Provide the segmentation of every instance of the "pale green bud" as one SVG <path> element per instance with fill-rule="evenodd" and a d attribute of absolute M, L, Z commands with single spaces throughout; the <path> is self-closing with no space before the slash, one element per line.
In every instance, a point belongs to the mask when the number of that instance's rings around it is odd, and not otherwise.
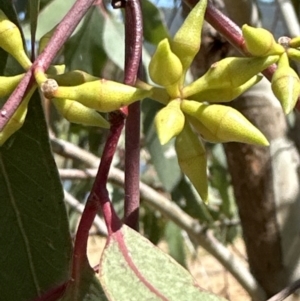
<path fill-rule="evenodd" d="M 155 123 L 158 135 L 159 140 L 162 145 L 166 144 L 171 139 L 179 134 L 182 130 L 184 126 L 185 117 L 180 108 L 180 99 L 175 99 L 170 101 L 167 106 L 163 108 L 156 114 L 155 119 Z"/>
<path fill-rule="evenodd" d="M 52 101 L 56 108 L 61 114 L 65 118 L 70 122 L 80 124 L 87 126 L 94 126 L 106 128 L 109 128 L 110 126 L 109 122 L 105 119 L 96 111 L 87 107 L 76 101 L 65 99 L 57 99 L 53 98 Z"/>
<path fill-rule="evenodd" d="M 300 93 L 300 81 L 298 76 L 296 72 L 289 66 L 289 62 L 288 57 L 285 52 L 281 57 L 278 63 L 278 68 L 274 73 L 272 79 L 272 89 L 275 96 L 277 97 L 281 104 L 285 113 L 288 114 L 292 111 L 296 104 Z"/>
<path fill-rule="evenodd" d="M 274 56 L 250 58 L 246 58 L 230 57 L 224 59 L 213 64 L 207 72 L 200 78 L 184 88 L 182 94 L 184 98 L 188 98 L 198 93 L 202 90 L 208 87 L 211 89 L 219 88 L 233 89 L 239 87 L 247 82 L 256 75 L 274 63 L 278 61 L 279 57 L 278 55 L 274 55 Z"/>
<path fill-rule="evenodd" d="M 16 59 L 20 64 L 26 70 L 30 68 L 32 64 L 25 52 L 22 39 L 19 28 L 15 24 L 9 20 L 2 10 L 0 10 L 0 47 L 2 48 Z"/>
<path fill-rule="evenodd" d="M 55 98 L 76 100 L 85 106 L 101 112 L 109 112 L 120 109 L 121 107 L 129 105 L 137 100 L 141 100 L 151 95 L 151 91 L 147 91 L 123 84 L 103 79 L 85 83 L 80 85 L 69 87 L 58 86 L 56 81 L 52 79 L 49 79 L 41 85 L 41 89 L 46 98 Z"/>
<path fill-rule="evenodd" d="M 285 52 L 284 47 L 276 42 L 272 34 L 268 30 L 261 28 L 256 28 L 249 26 L 245 24 L 242 28 L 243 36 L 244 36 L 246 49 L 251 55 L 256 56 L 260 56 L 279 55 Z"/>
<path fill-rule="evenodd" d="M 23 126 L 27 113 L 28 104 L 30 99 L 36 88 L 36 86 L 33 86 L 22 101 L 17 109 L 11 118 L 0 133 L 0 147 L 6 142 L 8 138 Z"/>
<path fill-rule="evenodd" d="M 183 67 L 184 73 L 190 66 L 195 56 L 198 52 L 200 48 L 201 42 L 201 33 L 204 20 L 204 16 L 206 9 L 207 4 L 207 0 L 200 0 L 191 11 L 187 17 L 184 22 L 175 35 L 171 44 L 172 51 L 176 54 L 181 61 Z"/>
<path fill-rule="evenodd" d="M 183 112 L 199 120 L 212 135 L 224 142 L 228 142 L 232 141 L 266 146 L 270 145 L 264 135 L 253 125 L 239 112 L 232 107 L 220 105 L 209 105 L 189 100 L 183 100 L 181 103 L 181 108 Z"/>
<path fill-rule="evenodd" d="M 19 74 L 21 75 L 11 76 L 0 76 L 0 97 L 4 97 L 11 94 L 24 76 L 24 74 Z"/>
<path fill-rule="evenodd" d="M 157 48 L 150 62 L 149 67 L 149 73 L 152 80 L 157 84 L 166 88 L 172 97 L 176 98 L 179 93 L 179 82 L 181 78 L 183 69 L 182 70 L 182 65 L 180 60 L 172 51 L 168 39 L 164 39 L 159 43 Z"/>
<path fill-rule="evenodd" d="M 222 88 L 209 89 L 209 87 L 207 87 L 206 91 L 205 89 L 198 93 L 191 96 L 192 99 L 198 101 L 204 101 L 218 103 L 227 102 L 231 101 L 236 98 L 257 83 L 262 79 L 262 76 L 258 75 L 256 75 L 248 81 L 240 86 L 236 88 L 231 89 L 231 88 Z"/>
<path fill-rule="evenodd" d="M 196 135 L 191 129 L 188 123 L 186 123 L 183 130 L 181 132 L 176 138 L 175 145 L 179 165 L 184 174 L 187 176 L 201 197 L 203 201 L 207 202 L 208 196 L 208 189 L 207 166 L 207 160 L 206 156 L 205 149 L 202 143 Z"/>

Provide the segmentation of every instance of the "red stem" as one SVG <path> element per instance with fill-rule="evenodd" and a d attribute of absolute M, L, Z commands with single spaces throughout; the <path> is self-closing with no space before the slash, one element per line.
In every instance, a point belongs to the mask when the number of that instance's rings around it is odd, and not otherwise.
<path fill-rule="evenodd" d="M 124 126 L 124 118 L 122 113 L 110 113 L 111 128 L 103 152 L 97 175 L 80 221 L 76 236 L 73 255 L 72 278 L 75 281 L 79 281 L 80 277 L 80 272 L 83 264 L 87 264 L 87 243 L 90 229 L 96 215 L 101 207 L 108 230 L 109 235 L 118 230 L 121 226 L 121 221 L 117 216 L 111 204 L 106 186 L 108 178 L 108 174 L 121 132 Z"/>
<path fill-rule="evenodd" d="M 139 186 L 140 152 L 140 103 L 136 102 L 128 107 L 128 116 L 126 121 L 125 136 L 125 192 L 124 215 L 124 222 L 129 226 L 137 230 L 138 227 L 140 199 Z M 135 85 L 141 59 L 143 31 L 142 14 L 139 0 L 130 0 L 126 2 L 125 11 L 125 76 L 124 83 L 130 85 Z"/>
<path fill-rule="evenodd" d="M 38 57 L 31 68 L 27 72 L 25 76 L 21 81 L 18 86 L 10 96 L 0 111 L 0 133 L 8 121 L 12 116 L 18 107 L 22 100 L 27 90 L 32 87 L 29 84 L 31 81 L 33 85 L 33 71 L 37 66 L 42 70 L 47 70 L 53 60 L 60 49 L 72 33 L 83 17 L 87 11 L 92 5 L 95 0 L 77 0 L 73 6 L 66 15 L 58 26 L 48 44 L 43 51 Z"/>

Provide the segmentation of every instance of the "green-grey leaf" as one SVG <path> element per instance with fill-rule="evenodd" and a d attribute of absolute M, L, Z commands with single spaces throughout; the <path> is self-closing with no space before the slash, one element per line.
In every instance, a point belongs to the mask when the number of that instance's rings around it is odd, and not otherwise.
<path fill-rule="evenodd" d="M 166 38 L 169 38 L 169 33 L 165 24 L 165 21 L 163 15 L 159 9 L 150 1 L 149 0 L 145 0 L 141 2 L 142 6 L 143 15 L 148 17 L 143 17 L 143 23 L 144 37 L 147 42 L 157 45 L 160 41 Z"/>
<path fill-rule="evenodd" d="M 33 44 L 34 46 L 36 37 L 35 36 L 37 28 L 37 23 L 40 6 L 40 0 L 30 0 L 29 4 L 30 10 L 30 22 L 31 36 L 32 46 Z M 31 51 L 33 50 L 35 49 L 31 49 Z"/>
<path fill-rule="evenodd" d="M 122 70 L 124 69 L 124 59 L 125 55 L 124 48 L 124 27 L 123 23 L 117 21 L 109 15 L 104 19 L 103 38 L 103 46 L 105 51 L 107 55 L 113 62 L 116 65 Z"/>
<path fill-rule="evenodd" d="M 101 34 L 98 33 L 103 31 L 104 22 L 103 17 L 100 13 L 98 7 L 92 6 L 85 17 L 81 27 L 78 30 L 72 37 L 65 46 L 65 54 L 66 60 L 65 62 L 68 70 L 80 69 L 94 75 L 99 76 L 104 65 L 107 59 L 107 57 L 103 49 L 102 40 Z"/>
<path fill-rule="evenodd" d="M 60 284 L 67 280 L 69 276 L 69 266 L 72 246 L 68 227 L 68 223 L 62 190 L 56 167 L 50 148 L 47 129 L 39 96 L 35 93 L 29 105 L 29 111 L 24 126 L 5 143 L 0 149 L 0 249 L 0 291 L 2 300 L 10 300 L 27 301 Z"/>
<path fill-rule="evenodd" d="M 185 246 L 182 234 L 182 229 L 176 225 L 176 224 L 171 221 L 167 221 L 169 222 L 166 225 L 165 234 L 165 238 L 168 245 L 169 253 L 176 261 L 184 267 L 186 267 L 186 257 Z"/>
<path fill-rule="evenodd" d="M 39 17 L 39 25 L 36 32 L 36 39 L 39 40 L 43 35 L 49 31 L 62 20 L 62 19 L 72 6 L 74 4 L 74 0 L 66 0 L 62 1 L 60 0 L 55 0 L 53 1 L 49 1 L 49 4 L 40 12 Z M 26 24 L 23 28 L 24 33 L 26 40 L 30 40 L 30 24 Z"/>
<path fill-rule="evenodd" d="M 172 258 L 153 245 L 141 235 L 125 225 L 120 229 L 109 237 L 108 242 L 102 256 L 100 264 L 99 277 L 103 287 L 110 301 L 122 301 L 126 300 L 137 301 L 141 300 L 162 301 L 193 301 L 197 300 L 206 301 L 220 301 L 225 299 L 204 291 L 200 288 L 190 274 Z"/>

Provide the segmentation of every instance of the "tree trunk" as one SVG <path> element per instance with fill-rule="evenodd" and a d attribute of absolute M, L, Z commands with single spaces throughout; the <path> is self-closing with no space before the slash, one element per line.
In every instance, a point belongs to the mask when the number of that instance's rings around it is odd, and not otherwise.
<path fill-rule="evenodd" d="M 240 217 L 251 271 L 265 290 L 268 296 L 271 296 L 299 277 L 299 259 L 300 239 L 299 235 L 300 231 L 298 214 L 300 214 L 299 185 L 297 170 L 299 166 L 299 157 L 292 142 L 286 139 L 286 121 L 278 102 L 268 90 L 270 84 L 266 82 L 256 86 L 234 102 L 234 106 L 265 134 L 270 142 L 270 147 L 261 147 L 237 143 L 229 143 L 225 145 L 228 164 Z"/>

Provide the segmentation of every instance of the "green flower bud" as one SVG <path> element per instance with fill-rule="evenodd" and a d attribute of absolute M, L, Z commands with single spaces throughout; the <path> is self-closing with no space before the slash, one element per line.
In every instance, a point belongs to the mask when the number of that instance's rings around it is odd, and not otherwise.
<path fill-rule="evenodd" d="M 231 101 L 246 91 L 261 80 L 263 76 L 257 75 L 253 77 L 250 80 L 238 87 L 233 89 L 229 88 L 209 89 L 209 87 L 207 87 L 207 89 L 202 90 L 198 93 L 191 96 L 192 99 L 198 101 L 204 101 L 218 103 L 227 102 Z"/>
<path fill-rule="evenodd" d="M 272 85 L 271 85 L 274 95 L 277 97 L 281 104 L 285 113 L 285 114 L 289 114 L 293 109 L 296 104 L 298 97 L 300 93 L 300 82 L 299 78 L 297 74 L 289 65 L 288 55 L 285 52 L 281 57 L 278 63 L 278 68 L 274 73 L 272 79 Z"/>
<path fill-rule="evenodd" d="M 165 105 L 167 105 L 169 102 L 170 101 L 170 97 L 166 90 L 166 89 L 160 87 L 156 87 L 149 84 L 138 79 L 137 78 L 135 86 L 139 88 L 144 90 L 151 91 L 151 99 L 152 99 Z"/>
<path fill-rule="evenodd" d="M 299 62 L 300 60 L 300 50 L 293 48 L 288 48 L 286 52 L 289 58 L 295 61 Z"/>
<path fill-rule="evenodd" d="M 249 26 L 245 24 L 242 28 L 242 32 L 245 40 L 246 50 L 254 56 L 265 56 L 281 54 L 285 52 L 284 47 L 276 42 L 272 34 L 268 30 L 261 28 L 256 28 Z"/>
<path fill-rule="evenodd" d="M 164 39 L 159 43 L 157 48 L 150 62 L 149 67 L 149 73 L 152 80 L 157 84 L 166 87 L 171 96 L 175 98 L 179 95 L 179 82 L 181 78 L 182 74 L 182 65 L 179 58 L 174 54 L 170 48 L 170 45 L 168 39 Z"/>
<path fill-rule="evenodd" d="M 74 86 L 79 85 L 84 83 L 93 81 L 100 80 L 99 78 L 89 74 L 83 71 L 79 70 L 75 70 L 62 74 L 51 76 L 48 77 L 55 79 L 59 86 Z"/>
<path fill-rule="evenodd" d="M 109 128 L 110 126 L 109 122 L 105 119 L 96 111 L 87 107 L 76 101 L 71 100 L 67 99 L 57 99 L 53 98 L 52 101 L 56 108 L 61 114 L 65 118 L 70 122 L 74 123 L 81 124 L 88 126 L 94 126 L 106 128 Z"/>
<path fill-rule="evenodd" d="M 207 0 L 200 0 L 197 4 L 192 10 L 189 14 L 180 28 L 175 35 L 173 41 L 171 41 L 171 47 L 172 51 L 176 54 L 181 61 L 183 67 L 184 73 L 190 66 L 195 56 L 198 52 L 200 48 L 201 42 L 201 32 L 202 28 L 207 4 Z"/>
<path fill-rule="evenodd" d="M 22 127 L 26 117 L 27 113 L 27 109 L 29 101 L 30 100 L 32 95 L 36 88 L 36 86 L 33 86 L 29 91 L 11 118 L 0 133 L 0 147 L 6 142 L 9 137 Z"/>
<path fill-rule="evenodd" d="M 103 79 L 85 83 L 80 85 L 70 87 L 58 86 L 55 80 L 49 79 L 41 85 L 41 89 L 46 98 L 55 98 L 75 100 L 90 108 L 103 112 L 109 112 L 120 109 L 121 107 L 126 106 L 138 100 L 143 99 L 151 95 L 151 91 L 147 91 L 115 82 Z"/>
<path fill-rule="evenodd" d="M 195 130 L 201 137 L 204 140 L 211 143 L 218 143 L 229 142 L 225 140 L 218 137 L 214 134 L 196 118 L 189 115 L 186 115 L 186 120 L 188 120 Z"/>
<path fill-rule="evenodd" d="M 239 112 L 232 107 L 220 105 L 209 105 L 189 100 L 183 100 L 181 103 L 181 108 L 183 112 L 199 120 L 212 135 L 224 142 L 228 142 L 232 141 L 266 146 L 270 145 L 264 135 L 254 126 Z"/>
<path fill-rule="evenodd" d="M 299 36 L 292 38 L 289 42 L 289 46 L 295 48 L 296 48 L 300 47 L 300 36 Z"/>
<path fill-rule="evenodd" d="M 183 172 L 190 180 L 201 197 L 204 202 L 207 202 L 208 196 L 207 162 L 205 149 L 202 143 L 191 129 L 188 123 L 186 123 L 182 131 L 176 138 L 175 144 L 175 148 L 177 153 L 178 161 L 180 167 Z"/>
<path fill-rule="evenodd" d="M 180 99 L 175 99 L 171 101 L 170 100 L 169 104 L 158 112 L 155 117 L 155 123 L 158 135 L 159 140 L 162 145 L 166 144 L 171 139 L 179 134 L 182 130 L 184 126 L 184 122 L 185 118 L 180 108 Z"/>
<path fill-rule="evenodd" d="M 21 75 L 11 76 L 0 76 L 0 97 L 4 97 L 11 94 L 24 76 L 24 74 L 19 74 Z"/>
<path fill-rule="evenodd" d="M 0 10 L 0 47 L 13 56 L 20 64 L 26 70 L 30 68 L 32 64 L 25 52 L 21 35 L 19 30 L 17 26 L 9 20 L 2 10 Z"/>
<path fill-rule="evenodd" d="M 221 89 L 219 88 L 233 89 L 238 87 L 244 84 L 260 72 L 268 67 L 272 64 L 278 61 L 279 57 L 278 55 L 259 58 L 247 58 L 229 57 L 217 62 L 213 64 L 207 72 L 200 78 L 184 88 L 182 92 L 183 97 L 187 98 L 198 93 L 202 90 L 208 87 L 211 89 Z"/>
<path fill-rule="evenodd" d="M 47 74 L 49 78 L 52 78 L 53 76 L 62 75 L 65 71 L 65 65 L 63 64 L 61 65 L 53 65 L 49 66 L 48 71 L 47 69 Z"/>

